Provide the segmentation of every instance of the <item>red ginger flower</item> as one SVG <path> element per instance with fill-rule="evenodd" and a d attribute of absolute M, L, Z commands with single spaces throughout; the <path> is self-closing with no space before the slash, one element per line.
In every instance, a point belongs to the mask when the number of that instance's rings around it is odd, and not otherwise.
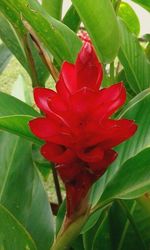
<path fill-rule="evenodd" d="M 116 120 L 110 119 L 111 115 L 119 109 L 124 103 L 126 99 L 126 92 L 122 82 L 103 89 L 99 90 L 103 75 L 102 65 L 99 62 L 91 43 L 85 43 L 82 48 L 74 65 L 64 61 L 61 71 L 59 79 L 56 85 L 56 92 L 52 90 L 44 88 L 34 88 L 34 95 L 35 101 L 39 109 L 43 111 L 44 116 L 30 121 L 30 128 L 35 135 L 45 141 L 45 145 L 42 146 L 41 151 L 42 155 L 48 160 L 54 162 L 57 170 L 65 185 L 67 194 L 67 216 L 70 217 L 79 209 L 81 202 L 86 196 L 93 183 L 100 177 L 101 177 L 108 167 L 116 158 L 117 154 L 112 148 L 131 137 L 135 132 L 137 127 L 133 121 L 125 119 Z"/>
<path fill-rule="evenodd" d="M 78 34 L 77 34 L 80 39 L 84 42 L 87 42 L 92 44 L 91 40 L 87 32 L 87 31 L 80 29 L 82 30 L 79 30 Z"/>

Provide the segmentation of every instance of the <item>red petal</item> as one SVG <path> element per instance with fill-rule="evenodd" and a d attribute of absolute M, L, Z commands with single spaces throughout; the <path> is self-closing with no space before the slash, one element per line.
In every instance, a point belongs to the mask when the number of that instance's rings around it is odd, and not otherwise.
<path fill-rule="evenodd" d="M 66 62 L 64 62 L 62 66 L 59 80 L 56 85 L 57 92 L 62 96 L 62 98 L 66 99 L 67 98 L 71 95 L 69 94 L 74 92 L 76 88 L 75 85 L 76 87 L 75 70 L 75 66 L 73 64 Z"/>
<path fill-rule="evenodd" d="M 95 176 L 95 180 L 102 176 L 106 170 L 110 165 L 116 158 L 117 157 L 117 153 L 113 150 L 109 149 L 111 150 L 108 150 L 104 152 L 104 156 L 102 160 L 96 163 L 89 163 L 89 165 L 90 169 L 94 172 Z"/>
<path fill-rule="evenodd" d="M 96 146 L 92 148 L 87 148 L 83 151 L 81 151 L 77 152 L 80 159 L 86 162 L 97 162 L 102 160 L 104 155 L 104 152 L 102 148 L 98 146 Z"/>
<path fill-rule="evenodd" d="M 60 176 L 64 183 L 67 183 L 73 181 L 77 175 L 83 171 L 83 167 L 80 163 L 80 160 L 79 162 L 77 158 L 77 161 L 73 162 L 75 163 L 69 164 L 65 164 L 57 165 L 57 167 L 56 168 Z"/>
<path fill-rule="evenodd" d="M 56 94 L 51 100 L 48 104 L 49 104 L 50 109 L 54 112 L 62 116 L 63 113 L 67 111 L 68 107 L 66 102 L 64 102 L 66 101 L 62 99 L 60 95 Z"/>
<path fill-rule="evenodd" d="M 103 71 L 102 66 L 99 62 L 95 52 L 94 49 L 90 43 L 85 43 L 82 48 L 79 54 L 78 55 L 75 66 L 76 68 L 76 73 L 77 89 L 79 89 L 83 87 L 87 87 L 93 89 L 99 89 L 103 76 Z"/>
<path fill-rule="evenodd" d="M 118 83 L 106 88 L 101 90 L 99 94 L 99 98 L 97 98 L 97 104 L 95 104 L 96 110 L 95 108 L 95 112 L 93 112 L 93 117 L 97 117 L 98 120 L 98 116 L 100 120 L 101 120 L 107 117 L 107 118 L 109 117 L 121 107 L 124 103 L 126 99 L 126 91 L 124 86 L 123 83 Z"/>
<path fill-rule="evenodd" d="M 48 100 L 49 100 L 56 95 L 56 94 L 57 93 L 52 90 L 45 88 L 34 88 L 34 97 L 36 104 L 39 108 L 41 110 L 45 112 L 45 113 L 50 112 L 50 109 L 48 104 Z"/>
<path fill-rule="evenodd" d="M 108 149 L 114 147 L 118 145 L 124 141 L 128 139 L 132 136 L 133 136 L 137 129 L 137 125 L 131 120 L 122 119 L 120 120 L 109 120 L 104 123 L 103 124 L 101 128 L 103 132 L 103 137 L 101 137 L 101 141 L 100 144 L 103 148 L 107 148 Z"/>
<path fill-rule="evenodd" d="M 55 163 L 69 163 L 75 160 L 75 154 L 71 150 L 66 148 L 66 147 L 52 143 L 48 143 L 50 142 L 46 143 L 46 144 L 42 146 L 41 151 L 42 154 L 46 159 Z"/>
<path fill-rule="evenodd" d="M 95 99 L 96 101 L 98 97 L 99 99 L 99 93 L 90 89 L 86 87 L 84 87 L 78 91 L 73 95 L 70 98 L 70 104 L 72 112 L 79 113 L 89 112 L 88 113 L 88 115 L 90 115 L 89 113 L 91 110 L 92 112 L 95 107 Z"/>
<path fill-rule="evenodd" d="M 54 120 L 46 118 L 37 118 L 29 122 L 29 124 L 30 128 L 33 133 L 34 134 L 41 139 L 52 142 L 64 145 L 70 145 L 70 142 L 71 140 L 69 132 L 65 131 L 67 129 L 61 121 Z"/>

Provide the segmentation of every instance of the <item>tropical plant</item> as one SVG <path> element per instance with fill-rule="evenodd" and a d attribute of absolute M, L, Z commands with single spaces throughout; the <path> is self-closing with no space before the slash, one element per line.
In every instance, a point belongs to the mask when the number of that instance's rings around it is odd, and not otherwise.
<path fill-rule="evenodd" d="M 150 249 L 150 121 L 150 33 L 140 37 L 140 23 L 135 11 L 129 4 L 120 0 L 72 0 L 72 5 L 62 17 L 62 10 L 63 0 L 42 0 L 40 4 L 37 0 L 0 0 L 0 36 L 3 43 L 0 44 L 0 73 L 6 68 L 11 57 L 15 56 L 32 80 L 32 88 L 28 87 L 25 80 L 21 75 L 14 85 L 11 94 L 0 92 L 0 217 L 0 250 L 61 250 L 65 249 L 84 250 L 146 250 Z M 58 204 L 53 204 L 48 197 L 44 182 L 48 182 L 49 175 L 53 176 Z M 150 12 L 150 4 L 148 0 L 132 0 L 143 8 Z"/>

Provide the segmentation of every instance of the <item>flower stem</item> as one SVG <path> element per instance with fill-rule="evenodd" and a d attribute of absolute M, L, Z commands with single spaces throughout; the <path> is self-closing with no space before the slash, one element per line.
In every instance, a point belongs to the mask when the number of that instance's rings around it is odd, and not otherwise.
<path fill-rule="evenodd" d="M 110 76 L 111 84 L 113 84 L 115 80 L 114 69 L 114 63 L 113 61 L 110 65 Z"/>
<path fill-rule="evenodd" d="M 23 41 L 24 43 L 24 47 L 26 54 L 28 62 L 30 73 L 31 78 L 32 82 L 32 86 L 34 87 L 38 86 L 39 82 L 38 84 L 38 79 L 36 69 L 35 64 L 32 53 L 30 46 L 30 38 L 29 34 L 26 34 L 24 37 Z"/>
<path fill-rule="evenodd" d="M 56 192 L 57 196 L 58 203 L 60 206 L 62 202 L 62 198 L 60 185 L 58 177 L 57 172 L 54 165 L 52 163 L 52 170 L 53 176 L 55 187 Z"/>
<path fill-rule="evenodd" d="M 69 223 L 68 227 L 63 230 L 63 227 L 60 231 L 60 232 L 57 237 L 51 249 L 49 250 L 69 250 L 70 247 L 72 242 L 74 241 L 79 234 L 88 217 L 88 213 L 85 214 L 81 216 L 70 224 Z"/>

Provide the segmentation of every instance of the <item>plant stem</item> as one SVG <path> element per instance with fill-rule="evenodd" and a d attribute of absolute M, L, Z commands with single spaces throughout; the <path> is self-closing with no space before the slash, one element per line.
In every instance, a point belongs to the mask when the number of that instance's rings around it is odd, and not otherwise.
<path fill-rule="evenodd" d="M 112 84 L 113 84 L 115 80 L 114 69 L 114 63 L 113 61 L 110 65 L 110 80 Z"/>
<path fill-rule="evenodd" d="M 53 78 L 56 82 L 58 81 L 59 73 L 56 68 L 53 64 L 49 56 L 46 51 L 41 44 L 41 43 L 35 32 L 31 26 L 26 20 L 22 20 L 25 27 L 30 34 L 33 41 L 36 47 L 43 62 L 47 67 L 51 74 Z"/>
<path fill-rule="evenodd" d="M 54 165 L 52 163 L 52 170 L 53 176 L 55 187 L 56 192 L 58 201 L 58 204 L 61 205 L 62 201 L 62 197 L 61 192 L 60 185 L 58 177 L 57 172 Z"/>
<path fill-rule="evenodd" d="M 35 63 L 33 58 L 32 53 L 30 46 L 30 43 L 29 38 L 30 40 L 29 34 L 26 34 L 23 40 L 24 47 L 28 62 L 30 74 L 32 82 L 32 86 L 34 87 L 38 86 L 38 79 L 36 70 Z"/>
<path fill-rule="evenodd" d="M 82 215 L 68 226 L 66 229 L 66 230 L 63 231 L 63 227 L 62 229 L 58 235 L 58 236 L 55 241 L 51 249 L 49 250 L 69 250 L 71 244 L 79 234 L 88 217 L 89 214 L 87 213 L 83 215 Z"/>

